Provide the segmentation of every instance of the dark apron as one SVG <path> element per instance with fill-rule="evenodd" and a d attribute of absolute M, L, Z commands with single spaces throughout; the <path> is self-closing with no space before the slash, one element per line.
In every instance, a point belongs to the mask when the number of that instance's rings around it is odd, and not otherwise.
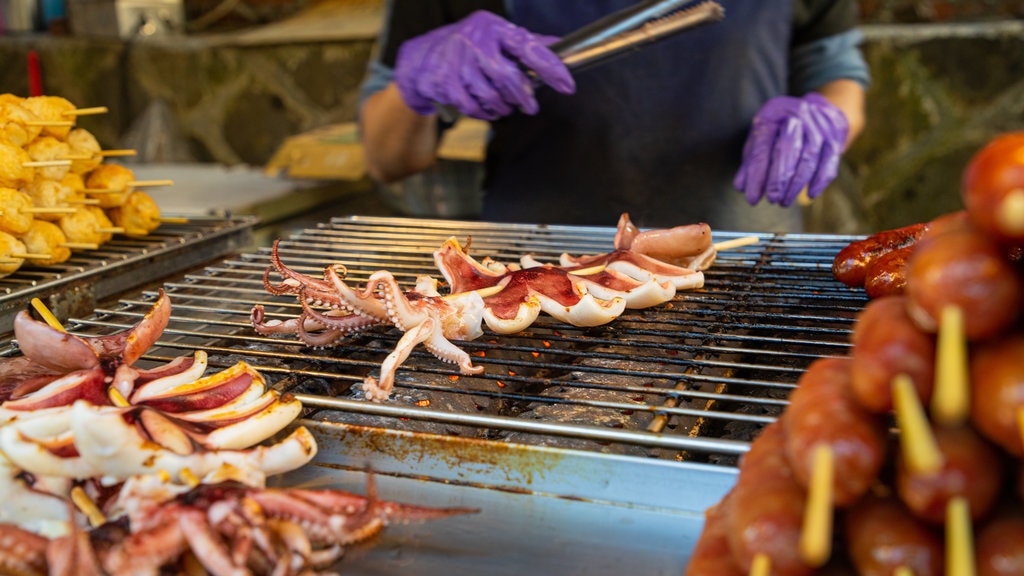
<path fill-rule="evenodd" d="M 537 92 L 541 112 L 536 116 L 515 115 L 496 122 L 487 157 L 483 219 L 501 221 L 614 225 L 621 212 L 629 212 L 634 222 L 643 227 L 668 226 L 703 221 L 720 230 L 799 231 L 802 216 L 797 208 L 782 209 L 764 203 L 753 209 L 732 185 L 750 122 L 763 103 L 771 97 L 785 93 L 792 0 L 720 0 L 727 12 L 724 20 L 674 37 L 577 74 L 577 93 L 568 97 L 542 87 Z M 515 0 L 508 2 L 512 21 L 534 32 L 560 36 L 633 3 L 629 0 Z"/>

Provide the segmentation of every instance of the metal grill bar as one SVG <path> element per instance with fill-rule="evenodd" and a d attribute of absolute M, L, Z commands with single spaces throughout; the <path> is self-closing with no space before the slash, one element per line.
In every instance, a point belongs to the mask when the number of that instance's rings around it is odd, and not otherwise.
<path fill-rule="evenodd" d="M 362 401 L 359 386 L 366 375 L 375 375 L 401 334 L 393 328 L 379 327 L 345 339 L 329 350 L 311 350 L 292 338 L 258 336 L 247 319 L 254 304 L 263 304 L 268 318 L 293 319 L 301 309 L 294 297 L 272 296 L 264 290 L 262 277 L 269 264 L 269 248 L 230 258 L 163 284 L 172 297 L 173 314 L 166 332 L 142 361 L 157 364 L 201 348 L 209 353 L 212 366 L 223 368 L 243 359 L 259 369 L 280 389 L 298 395 L 313 420 L 488 439 L 650 457 L 732 465 L 761 426 L 777 417 L 803 369 L 817 357 L 846 354 L 852 322 L 866 301 L 862 291 L 849 290 L 831 277 L 833 255 L 855 237 L 761 234 L 757 244 L 721 253 L 707 275 L 704 289 L 679 293 L 671 303 L 645 310 L 629 311 L 607 326 L 583 330 L 543 316 L 523 334 L 485 336 L 460 344 L 486 372 L 469 378 L 418 348 L 399 372 L 393 399 L 384 405 Z M 610 251 L 614 229 L 607 227 L 536 226 L 433 220 L 349 217 L 328 222 L 280 241 L 281 260 L 298 271 L 317 276 L 330 264 L 345 264 L 350 282 L 360 282 L 378 269 L 387 269 L 409 287 L 419 274 L 440 278 L 431 255 L 452 234 L 470 243 L 470 254 L 513 263 L 526 253 L 553 262 L 561 253 L 584 254 Z M 84 335 L 113 333 L 137 323 L 151 306 L 156 293 L 145 290 L 73 323 L 69 330 Z M 737 233 L 715 232 L 715 241 L 739 237 Z"/>

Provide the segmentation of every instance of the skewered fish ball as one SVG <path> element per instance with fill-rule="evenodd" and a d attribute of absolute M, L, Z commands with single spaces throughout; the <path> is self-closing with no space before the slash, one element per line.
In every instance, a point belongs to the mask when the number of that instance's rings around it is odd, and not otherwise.
<path fill-rule="evenodd" d="M 35 170 L 25 164 L 32 161 L 25 149 L 0 140 L 0 186 L 10 188 L 21 189 L 32 183 L 35 177 Z"/>
<path fill-rule="evenodd" d="M 55 180 L 44 179 L 35 181 L 22 190 L 29 196 L 34 207 L 39 208 L 74 210 L 69 201 L 73 199 L 72 190 Z M 37 213 L 35 217 L 46 220 L 57 220 L 62 214 L 56 212 L 52 213 Z"/>
<path fill-rule="evenodd" d="M 11 254 L 27 254 L 26 246 L 14 236 L 5 232 L 0 232 L 0 278 L 8 276 L 18 270 L 25 260 L 18 258 L 13 258 Z"/>
<path fill-rule="evenodd" d="M 0 137 L 8 142 L 17 146 L 23 147 L 38 137 L 42 130 L 41 126 L 31 124 L 38 120 L 37 116 L 17 103 L 0 103 Z"/>
<path fill-rule="evenodd" d="M 67 261 L 71 255 L 71 250 L 66 246 L 67 238 L 59 226 L 51 222 L 36 220 L 31 225 L 28 231 L 20 237 L 29 253 L 42 254 L 51 254 L 51 259 L 38 259 L 35 263 L 42 266 L 47 266 L 61 263 Z"/>
<path fill-rule="evenodd" d="M 28 231 L 35 217 L 29 210 L 34 206 L 30 197 L 22 191 L 9 188 L 0 188 L 0 226 L 0 230 L 15 235 L 19 235 Z"/>
<path fill-rule="evenodd" d="M 101 164 L 86 176 L 85 181 L 87 190 L 107 190 L 107 192 L 99 193 L 86 193 L 100 200 L 100 207 L 106 209 L 112 208 L 122 205 L 132 190 L 130 186 L 135 180 L 133 171 L 120 165 L 114 164 Z"/>
<path fill-rule="evenodd" d="M 72 162 L 67 158 L 71 153 L 71 148 L 68 143 L 51 136 L 41 136 L 24 147 L 33 162 L 48 162 L 55 161 L 64 163 L 60 165 L 36 167 L 37 176 L 43 178 L 54 180 L 61 180 L 69 171 Z"/>
<path fill-rule="evenodd" d="M 85 182 L 81 174 L 70 172 L 61 179 L 61 184 L 71 189 L 73 195 L 84 195 L 85 186 Z"/>
<path fill-rule="evenodd" d="M 76 128 L 69 131 L 66 141 L 70 149 L 71 162 L 70 171 L 77 174 L 86 174 L 98 167 L 102 163 L 101 148 L 92 133 L 82 128 Z"/>
<path fill-rule="evenodd" d="M 23 99 L 22 106 L 35 114 L 40 120 L 54 122 L 67 122 L 67 125 L 43 126 L 42 134 L 62 139 L 66 138 L 71 129 L 75 117 L 69 113 L 76 111 L 76 106 L 64 98 L 55 96 L 35 96 Z"/>
<path fill-rule="evenodd" d="M 123 205 L 109 210 L 108 215 L 115 226 L 123 228 L 125 236 L 136 237 L 146 236 L 161 225 L 161 218 L 159 206 L 153 198 L 144 192 L 140 191 L 133 191 L 127 198 Z"/>
<path fill-rule="evenodd" d="M 97 214 L 88 205 L 78 209 L 75 213 L 62 216 L 57 223 L 69 242 L 85 244 L 101 244 L 111 239 L 113 235 L 99 230 L 103 227 L 102 221 L 97 219 Z"/>

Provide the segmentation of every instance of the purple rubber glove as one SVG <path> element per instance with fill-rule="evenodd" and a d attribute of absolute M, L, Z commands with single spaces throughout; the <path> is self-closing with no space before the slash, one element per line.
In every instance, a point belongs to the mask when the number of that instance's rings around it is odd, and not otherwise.
<path fill-rule="evenodd" d="M 490 12 L 476 11 L 459 22 L 439 28 L 405 42 L 399 48 L 394 75 L 397 88 L 407 105 L 422 116 L 435 113 L 435 103 L 455 107 L 461 114 L 485 120 L 493 120 L 510 114 L 517 109 L 528 114 L 536 114 L 538 110 L 532 80 L 524 70 L 532 70 L 538 79 L 561 93 L 570 94 L 575 91 L 575 83 L 567 68 L 547 46 L 554 39 L 529 32 Z"/>
<path fill-rule="evenodd" d="M 845 115 L 820 94 L 813 92 L 799 98 L 783 96 L 771 99 L 762 107 L 754 119 L 751 131 L 744 146 L 742 164 L 734 180 L 734 186 L 743 192 L 751 206 L 763 199 L 788 208 L 806 186 L 809 198 L 816 198 L 837 175 L 840 158 L 845 146 L 849 128 Z"/>

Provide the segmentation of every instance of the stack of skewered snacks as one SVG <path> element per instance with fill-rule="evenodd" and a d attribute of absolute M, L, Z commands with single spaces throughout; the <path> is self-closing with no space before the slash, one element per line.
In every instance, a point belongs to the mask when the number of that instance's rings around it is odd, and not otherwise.
<path fill-rule="evenodd" d="M 855 321 L 850 357 L 818 359 L 802 375 L 786 409 L 755 441 L 741 463 L 736 486 L 710 510 L 686 574 L 802 576 L 831 573 L 992 576 L 1024 575 L 1024 284 L 1024 132 L 997 137 L 971 160 L 963 176 L 962 193 L 966 210 L 933 220 L 908 261 L 906 291 L 871 300 Z M 896 441 L 888 437 L 891 416 L 895 416 Z"/>

